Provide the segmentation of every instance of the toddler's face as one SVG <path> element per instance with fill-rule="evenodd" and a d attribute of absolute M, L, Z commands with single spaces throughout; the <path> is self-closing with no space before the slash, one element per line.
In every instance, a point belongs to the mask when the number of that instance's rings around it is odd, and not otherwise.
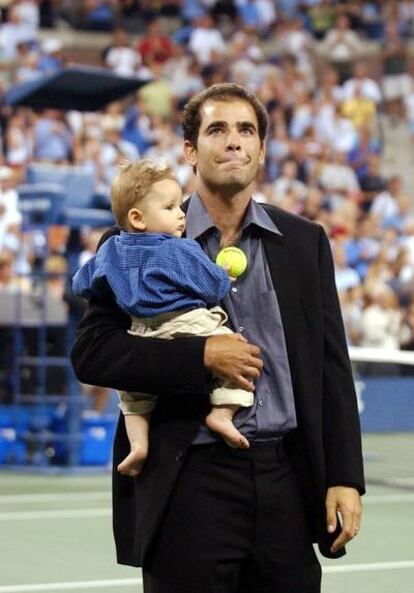
<path fill-rule="evenodd" d="M 154 183 L 151 187 L 149 192 L 141 202 L 139 208 L 142 213 L 146 232 L 171 234 L 176 237 L 181 237 L 185 228 L 185 215 L 181 208 L 182 202 L 182 192 L 180 186 L 173 180 L 167 179 Z"/>

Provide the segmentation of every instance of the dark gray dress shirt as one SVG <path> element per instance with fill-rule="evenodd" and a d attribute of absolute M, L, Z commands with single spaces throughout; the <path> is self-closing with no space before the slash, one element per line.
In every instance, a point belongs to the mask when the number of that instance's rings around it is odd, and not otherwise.
<path fill-rule="evenodd" d="M 250 407 L 241 407 L 234 418 L 235 426 L 251 441 L 261 441 L 278 438 L 296 427 L 296 417 L 292 384 L 283 327 L 277 298 L 266 259 L 261 238 L 264 231 L 281 234 L 274 223 L 263 208 L 251 199 L 244 221 L 240 238 L 236 245 L 246 253 L 248 264 L 247 271 L 233 283 L 230 291 L 221 304 L 228 314 L 231 328 L 240 333 L 251 343 L 260 347 L 264 364 L 262 374 L 256 382 L 254 404 Z M 198 240 L 204 250 L 214 262 L 220 247 L 220 232 L 214 225 L 200 197 L 196 194 L 191 198 L 187 212 L 186 237 Z M 219 438 L 202 425 L 193 443 L 200 444 L 213 442 Z"/>

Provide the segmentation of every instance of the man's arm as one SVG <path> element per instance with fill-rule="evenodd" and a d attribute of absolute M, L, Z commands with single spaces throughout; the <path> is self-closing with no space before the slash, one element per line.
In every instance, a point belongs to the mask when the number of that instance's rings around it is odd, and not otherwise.
<path fill-rule="evenodd" d="M 126 333 L 130 326 L 130 317 L 122 312 L 115 304 L 97 302 L 92 300 L 79 326 L 71 354 L 72 365 L 78 378 L 83 383 L 109 387 L 127 391 L 139 391 L 160 395 L 164 392 L 195 392 L 199 393 L 208 392 L 208 374 L 204 365 L 204 346 L 206 338 L 195 337 L 170 340 L 137 337 Z"/>
<path fill-rule="evenodd" d="M 72 363 L 78 379 L 84 383 L 105 386 L 127 391 L 139 391 L 160 395 L 175 395 L 208 394 L 210 373 L 232 383 L 237 387 L 253 391 L 253 381 L 257 379 L 263 366 L 258 348 L 247 343 L 239 334 L 207 337 L 188 337 L 171 340 L 148 338 L 133 336 L 127 333 L 130 326 L 130 317 L 124 313 L 114 304 L 92 301 L 80 323 L 71 355 Z"/>

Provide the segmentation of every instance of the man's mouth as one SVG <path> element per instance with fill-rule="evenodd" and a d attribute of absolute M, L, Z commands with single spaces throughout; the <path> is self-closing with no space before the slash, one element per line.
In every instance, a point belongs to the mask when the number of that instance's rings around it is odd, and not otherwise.
<path fill-rule="evenodd" d="M 248 164 L 249 160 L 250 159 L 243 158 L 245 159 L 237 158 L 227 158 L 225 159 L 221 159 L 217 161 L 219 165 L 220 164 L 229 164 L 244 165 Z"/>

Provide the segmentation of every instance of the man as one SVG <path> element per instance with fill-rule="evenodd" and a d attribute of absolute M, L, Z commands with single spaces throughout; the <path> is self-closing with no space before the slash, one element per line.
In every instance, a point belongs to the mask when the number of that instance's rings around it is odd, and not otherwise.
<path fill-rule="evenodd" d="M 196 176 L 196 190 L 187 207 L 187 237 L 196 238 L 212 258 L 222 246 L 236 244 L 245 251 L 249 262 L 248 273 L 238 279 L 224 304 L 234 328 L 242 335 L 205 338 L 191 337 L 168 341 L 128 336 L 129 319 L 113 305 L 93 303 L 82 321 L 72 355 L 75 371 L 83 382 L 154 393 L 160 396 L 151 423 L 149 456 L 141 474 L 136 480 L 113 473 L 114 529 L 119 563 L 143 566 L 145 593 L 315 593 L 320 591 L 320 567 L 310 542 L 317 541 L 323 554 L 332 558 L 344 554 L 343 546 L 357 534 L 360 524 L 360 496 L 364 491 L 359 428 L 356 400 L 336 291 L 328 240 L 320 226 L 275 208 L 258 205 L 251 198 L 251 188 L 264 159 L 267 114 L 260 101 L 236 84 L 221 84 L 208 88 L 189 102 L 184 113 L 184 153 Z M 248 450 L 231 449 L 204 429 L 204 419 L 208 411 L 208 385 L 212 374 L 256 393 L 254 405 L 235 416 L 236 425 L 251 442 Z M 129 445 L 121 416 L 114 445 L 114 468 L 125 457 Z M 337 518 L 337 511 L 342 514 L 342 527 Z"/>

